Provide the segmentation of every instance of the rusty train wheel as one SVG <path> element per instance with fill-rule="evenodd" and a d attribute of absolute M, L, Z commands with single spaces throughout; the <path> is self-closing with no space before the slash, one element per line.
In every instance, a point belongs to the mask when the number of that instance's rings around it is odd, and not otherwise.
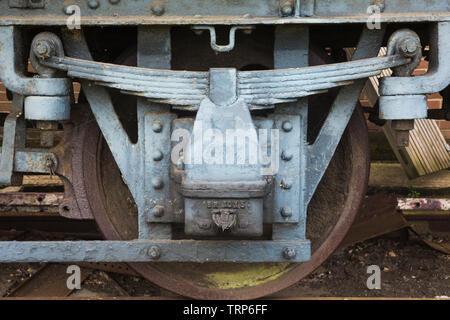
<path fill-rule="evenodd" d="M 131 267 L 146 278 L 160 286 L 184 296 L 202 299 L 247 299 L 265 296 L 294 284 L 317 268 L 337 247 L 350 227 L 365 193 L 369 171 L 367 130 L 364 117 L 361 110 L 357 108 L 326 173 L 310 203 L 307 222 L 307 237 L 312 243 L 312 258 L 310 262 L 297 264 L 279 263 L 264 264 L 176 263 L 131 263 Z M 137 236 L 137 213 L 131 195 L 121 177 L 120 173 L 95 121 L 83 122 L 83 139 L 78 151 L 82 156 L 82 161 L 72 165 L 75 175 L 81 173 L 90 209 L 104 237 L 111 240 L 131 239 Z"/>

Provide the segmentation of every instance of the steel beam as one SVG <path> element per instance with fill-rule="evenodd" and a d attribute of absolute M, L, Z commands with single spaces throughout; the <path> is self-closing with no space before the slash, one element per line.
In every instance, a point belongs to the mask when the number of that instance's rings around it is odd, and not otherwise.
<path fill-rule="evenodd" d="M 81 25 L 131 25 L 168 24 L 173 25 L 210 24 L 242 25 L 255 24 L 322 23 L 367 23 L 374 11 L 370 8 L 375 5 L 375 1 L 363 0 L 301 0 L 293 1 L 289 8 L 284 8 L 285 1 L 271 0 L 224 1 L 220 0 L 167 0 L 155 2 L 144 0 L 104 2 L 97 1 L 98 6 L 92 6 L 91 1 L 77 1 L 53 0 L 47 1 L 44 8 L 25 8 L 11 7 L 8 1 L 0 1 L 0 25 L 67 25 L 68 18 L 79 12 Z M 396 0 L 391 0 L 387 3 L 381 2 L 376 11 L 380 22 L 413 22 L 436 21 L 450 21 L 449 4 L 448 0 L 416 0 L 412 1 Z M 73 11 L 66 8 L 71 5 L 77 5 L 79 10 Z"/>
<path fill-rule="evenodd" d="M 17 262 L 143 262 L 177 262 L 181 261 L 188 262 L 246 262 L 250 263 L 263 262 L 302 262 L 309 261 L 310 246 L 309 241 L 247 241 L 243 240 L 237 241 L 156 240 L 155 240 L 151 241 L 137 241 L 36 241 L 29 242 L 17 241 L 0 241 L 0 263 Z"/>

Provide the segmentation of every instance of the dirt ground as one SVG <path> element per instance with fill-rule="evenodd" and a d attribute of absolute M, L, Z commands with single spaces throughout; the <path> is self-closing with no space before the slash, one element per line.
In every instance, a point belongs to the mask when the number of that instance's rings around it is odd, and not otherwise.
<path fill-rule="evenodd" d="M 423 298 L 446 297 L 450 296 L 450 255 L 446 255 L 428 247 L 419 240 L 404 240 L 380 238 L 366 241 L 337 251 L 321 266 L 312 274 L 295 285 L 274 295 L 278 297 L 405 297 Z M 366 268 L 371 265 L 376 265 L 380 267 L 381 273 L 381 289 L 375 289 L 369 290 L 366 283 L 369 275 Z"/>
<path fill-rule="evenodd" d="M 273 298 L 314 297 L 387 297 L 444 298 L 450 296 L 450 256 L 439 252 L 429 247 L 418 239 L 405 237 L 406 235 L 397 233 L 395 237 L 383 237 L 370 240 L 338 250 L 321 266 L 312 274 L 295 285 L 271 296 Z M 163 289 L 140 277 L 124 275 L 116 273 L 86 269 L 82 270 L 87 273 L 80 290 L 75 290 L 67 294 L 73 297 L 167 297 L 172 298 L 178 296 Z M 41 268 L 42 264 L 2 264 L 0 268 L 0 294 L 6 296 L 17 289 L 16 295 L 20 296 L 20 288 L 35 272 Z M 366 268 L 371 265 L 376 265 L 380 267 L 381 273 L 381 289 L 368 289 L 366 283 L 369 275 Z"/>

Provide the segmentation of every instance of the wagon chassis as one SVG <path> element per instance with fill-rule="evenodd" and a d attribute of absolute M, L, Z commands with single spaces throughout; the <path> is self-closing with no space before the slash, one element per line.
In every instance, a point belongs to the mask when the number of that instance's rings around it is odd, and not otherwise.
<path fill-rule="evenodd" d="M 335 1 L 332 7 L 325 1 L 265 1 L 249 7 L 212 5 L 208 7 L 171 1 L 163 2 L 159 11 L 154 7 L 144 8 L 144 1 L 94 7 L 85 2 L 81 3 L 82 25 L 138 24 L 138 68 L 94 62 L 81 30 L 63 30 L 61 38 L 50 32 L 39 33 L 30 45 L 30 60 L 40 76 L 31 78 L 21 74 L 17 48 L 22 49 L 21 27 L 28 25 L 64 25 L 68 15 L 62 1 L 50 6 L 44 1 L 2 1 L 0 7 L 0 60 L 9 62 L 0 67 L 0 78 L 13 94 L 13 108 L 6 120 L 0 163 L 0 183 L 15 184 L 16 173 L 62 173 L 63 155 L 57 151 L 27 149 L 24 145 L 24 120 L 47 121 L 66 121 L 70 119 L 71 103 L 71 79 L 79 79 L 92 112 L 138 207 L 139 238 L 131 241 L 0 242 L 0 262 L 78 261 L 83 262 L 266 262 L 304 262 L 310 260 L 310 243 L 305 234 L 308 204 L 334 153 L 353 112 L 367 77 L 378 75 L 383 69 L 393 68 L 398 76 L 385 79 L 381 86 L 380 117 L 389 120 L 405 120 L 426 117 L 426 94 L 444 90 L 450 82 L 450 74 L 448 65 L 450 25 L 447 6 L 441 1 L 416 2 L 403 8 L 404 1 L 376 2 L 384 10 L 380 22 L 435 22 L 431 29 L 432 70 L 424 76 L 408 77 L 422 56 L 420 39 L 413 31 L 401 29 L 390 37 L 387 57 L 376 57 L 383 40 L 385 29 L 363 31 L 352 61 L 338 64 L 308 67 L 309 24 L 320 23 L 365 22 L 367 1 L 354 1 L 350 7 L 343 1 Z M 215 51 L 232 50 L 235 29 L 231 29 L 229 46 L 218 46 L 213 39 L 216 24 L 236 25 L 243 29 L 260 24 L 275 24 L 274 71 L 241 71 L 231 68 L 211 69 L 207 72 L 171 71 L 170 25 L 206 25 L 211 35 L 211 45 Z M 276 130 L 280 135 L 279 167 L 276 173 L 267 173 L 261 164 L 245 164 L 227 168 L 225 176 L 222 166 L 171 162 L 171 136 L 176 129 L 183 129 L 193 136 L 201 121 L 215 123 L 211 128 L 223 133 L 236 126 L 236 118 L 240 119 L 242 127 L 256 135 L 256 129 Z M 310 145 L 306 141 L 308 96 L 321 93 L 335 87 L 341 88 L 315 142 Z M 106 87 L 114 88 L 125 94 L 138 96 L 138 143 L 131 143 L 118 118 Z M 173 223 L 184 223 L 186 235 L 194 237 L 229 237 L 225 239 L 173 240 Z M 196 119 L 178 120 L 174 110 L 197 111 Z M 266 119 L 252 117 L 251 110 L 273 109 Z M 261 240 L 263 224 L 272 225 L 270 239 Z M 217 17 L 210 13 L 220 9 L 224 16 Z M 126 11 L 126 17 L 114 16 L 120 10 Z M 188 143 L 184 156 L 194 147 Z M 433 11 L 432 18 L 422 13 Z M 225 109 L 231 116 L 218 113 Z M 194 12 L 190 7 L 202 8 Z"/>

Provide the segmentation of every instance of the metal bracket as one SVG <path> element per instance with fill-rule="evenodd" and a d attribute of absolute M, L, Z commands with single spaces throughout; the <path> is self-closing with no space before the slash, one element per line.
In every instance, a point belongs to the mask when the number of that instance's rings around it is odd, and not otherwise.
<path fill-rule="evenodd" d="M 23 113 L 24 97 L 20 95 L 14 94 L 11 110 L 6 118 L 3 129 L 3 139 L 0 158 L 0 184 L 10 185 L 13 181 L 12 181 L 14 165 L 14 159 L 17 139 L 16 134 L 20 137 L 23 136 L 25 128 L 23 117 Z M 22 146 L 23 148 L 26 140 L 22 137 Z"/>
<path fill-rule="evenodd" d="M 67 78 L 38 78 L 26 77 L 21 73 L 26 70 L 22 63 L 22 56 L 20 48 L 22 48 L 22 41 L 20 33 L 16 27 L 8 26 L 0 26 L 0 62 L 0 79 L 3 83 L 10 91 L 26 96 L 68 96 L 71 92 L 71 80 Z"/>
<path fill-rule="evenodd" d="M 406 33 L 405 39 L 397 42 L 401 47 L 391 45 L 391 52 L 395 49 L 406 53 L 411 52 L 417 51 L 414 62 L 411 67 L 405 66 L 395 69 L 397 77 L 382 78 L 380 88 L 380 118 L 384 119 L 395 120 L 426 118 L 428 110 L 426 94 L 430 94 L 444 90 L 450 84 L 450 66 L 448 62 L 450 57 L 450 43 L 449 39 L 450 31 L 450 22 L 440 22 L 433 26 L 431 36 L 431 43 L 430 48 L 431 58 L 428 72 L 424 75 L 412 77 L 406 77 L 413 71 L 413 67 L 419 63 L 421 58 L 421 50 L 416 49 L 418 37 L 412 31 L 404 30 L 397 31 L 398 38 Z M 396 37 L 395 33 L 391 38 Z"/>
<path fill-rule="evenodd" d="M 306 183 L 308 190 L 304 200 L 309 203 L 317 186 L 322 178 L 329 163 L 340 141 L 342 135 L 351 117 L 366 80 L 359 80 L 352 85 L 341 88 L 333 104 L 329 114 L 318 135 L 315 142 L 308 147 L 308 161 L 306 175 Z M 385 32 L 385 28 L 378 30 L 374 30 L 364 29 L 357 48 L 352 58 L 354 60 L 377 55 Z"/>
<path fill-rule="evenodd" d="M 208 30 L 210 34 L 210 44 L 212 49 L 217 52 L 228 52 L 234 49 L 235 45 L 235 36 L 236 30 L 241 30 L 250 31 L 254 29 L 254 27 L 250 26 L 235 26 L 231 27 L 229 34 L 229 44 L 227 45 L 218 45 L 216 42 L 216 32 L 215 27 L 211 26 L 194 26 L 193 25 L 192 30 L 197 31 L 201 31 Z"/>
<path fill-rule="evenodd" d="M 386 77 L 381 79 L 380 90 L 380 95 L 385 96 L 408 95 L 414 95 L 429 94 L 442 91 L 450 84 L 450 64 L 448 63 L 450 59 L 450 22 L 439 22 L 432 27 L 430 48 L 431 58 L 428 72 L 424 75 L 412 77 Z"/>
<path fill-rule="evenodd" d="M 160 223 L 173 221 L 173 205 L 171 187 L 171 180 L 169 175 L 171 164 L 171 158 L 170 149 L 166 146 L 170 145 L 172 121 L 176 118 L 175 114 L 169 113 L 147 113 L 144 115 L 145 131 L 145 174 L 144 178 L 145 190 L 145 203 L 144 208 L 148 223 Z"/>

